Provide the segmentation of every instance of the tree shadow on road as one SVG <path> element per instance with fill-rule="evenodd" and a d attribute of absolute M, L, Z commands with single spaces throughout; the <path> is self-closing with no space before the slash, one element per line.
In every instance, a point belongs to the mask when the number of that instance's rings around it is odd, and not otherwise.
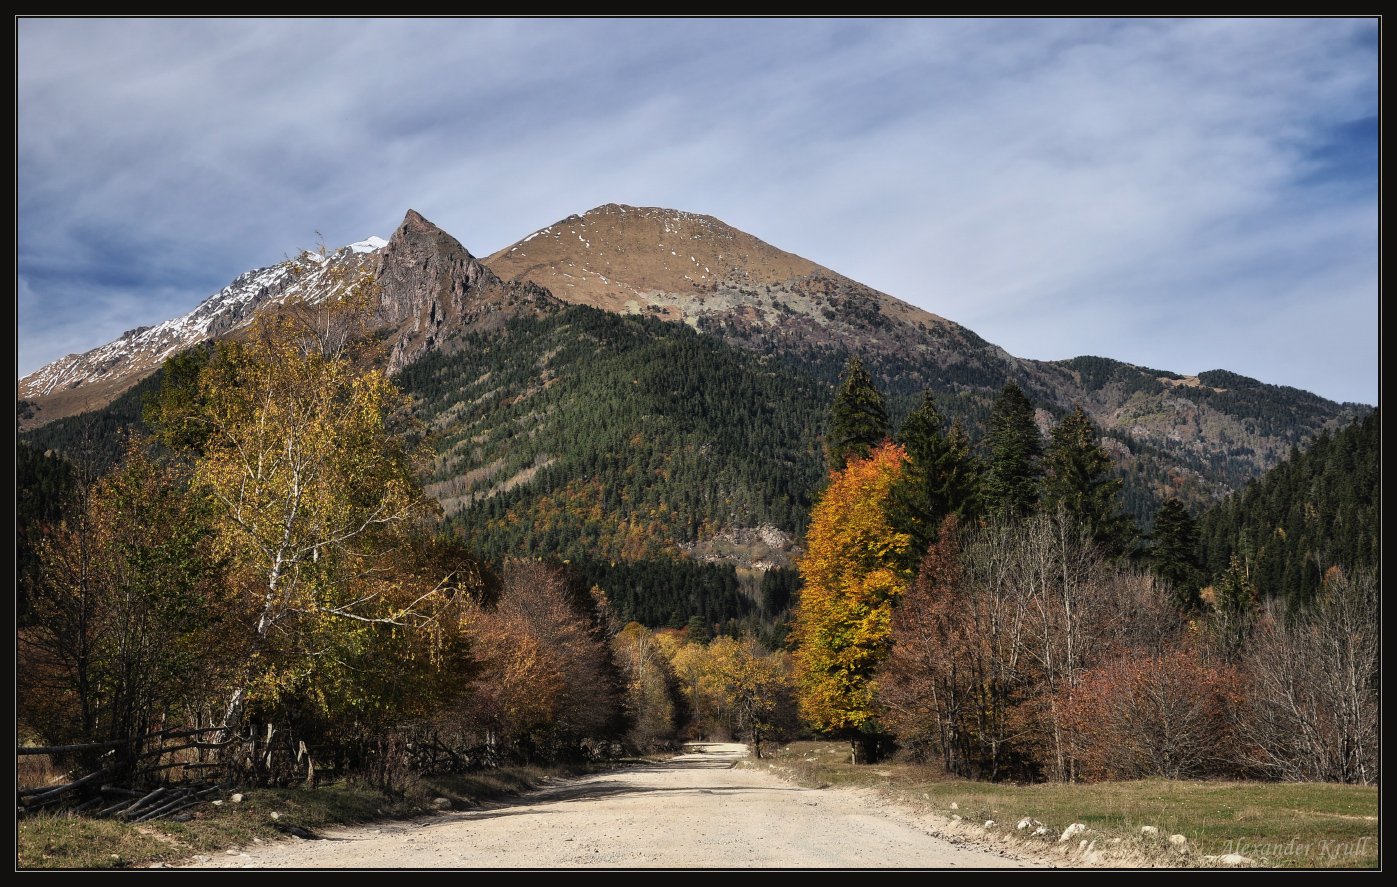
<path fill-rule="evenodd" d="M 454 819 L 479 820 L 510 816 L 554 812 L 543 808 L 548 805 L 590 801 L 634 795 L 638 797 L 712 795 L 728 796 L 735 798 L 745 795 L 776 792 L 801 792 L 807 790 L 796 786 L 693 786 L 669 787 L 645 784 L 644 773 L 658 774 L 676 771 L 731 770 L 736 766 L 737 759 L 723 757 L 695 759 L 697 755 L 685 754 L 672 759 L 629 766 L 618 772 L 642 778 L 638 781 L 593 776 L 501 800 L 480 808 L 454 813 Z"/>
<path fill-rule="evenodd" d="M 482 820 L 507 816 L 543 814 L 553 812 L 542 808 L 548 805 L 590 801 L 634 795 L 640 797 L 703 795 L 736 796 L 777 792 L 799 792 L 805 790 L 797 787 L 782 788 L 720 787 L 663 788 L 612 781 L 598 781 L 578 785 L 549 789 L 536 794 L 514 798 L 497 808 L 463 811 L 453 814 L 453 818 L 464 820 Z"/>

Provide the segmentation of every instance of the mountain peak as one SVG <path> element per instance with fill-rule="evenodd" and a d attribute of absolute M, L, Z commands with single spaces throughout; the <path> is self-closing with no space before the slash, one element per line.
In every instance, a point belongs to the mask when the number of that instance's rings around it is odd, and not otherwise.
<path fill-rule="evenodd" d="M 562 300 L 624 313 L 653 312 L 673 319 L 688 318 L 687 302 L 727 287 L 775 284 L 816 274 L 837 275 L 811 261 L 779 249 L 710 216 L 657 207 L 640 207 L 611 203 L 563 219 L 488 257 L 485 263 L 504 279 L 527 280 L 545 287 Z"/>
<path fill-rule="evenodd" d="M 732 227 L 712 216 L 671 208 L 648 206 L 639 207 L 625 204 L 607 203 L 589 210 L 582 214 L 579 218 L 592 218 L 602 216 L 629 216 L 643 218 L 666 218 L 677 221 L 684 220 L 701 220 L 706 223 L 729 228 Z"/>
<path fill-rule="evenodd" d="M 948 325 L 943 319 L 856 282 L 796 254 L 779 249 L 712 216 L 675 209 L 608 203 L 551 224 L 483 260 L 501 279 L 531 282 L 547 288 L 559 299 L 619 313 L 648 314 L 702 328 L 725 329 L 738 341 L 758 329 L 830 344 L 855 345 L 883 323 L 916 328 Z"/>
<path fill-rule="evenodd" d="M 517 314 L 552 310 L 557 305 L 547 292 L 524 284 L 504 284 L 453 237 L 410 208 L 389 241 L 373 236 L 327 253 L 305 252 L 281 264 L 246 272 L 189 312 L 156 325 L 129 330 L 118 339 L 83 354 L 68 355 L 19 380 L 19 399 L 36 402 L 27 421 L 30 426 L 101 406 L 158 369 L 165 358 L 204 341 L 228 335 L 245 326 L 262 308 L 295 297 L 314 303 L 325 301 L 367 274 L 378 283 L 377 326 L 393 340 L 389 369 L 399 369 L 462 331 L 495 329 Z"/>
<path fill-rule="evenodd" d="M 447 347 L 450 339 L 467 329 L 480 331 L 496 329 L 514 315 L 551 311 L 557 303 L 545 290 L 523 284 L 505 283 L 489 268 L 480 262 L 458 240 L 410 208 L 386 246 L 380 251 L 376 279 L 379 289 L 379 317 L 383 324 L 397 331 L 388 367 L 395 372 L 431 350 Z"/>
<path fill-rule="evenodd" d="M 448 242 L 461 250 L 466 250 L 452 236 L 413 209 L 408 209 L 402 221 L 389 240 L 386 246 L 390 249 L 407 241 L 417 241 L 422 242 L 430 240 Z"/>

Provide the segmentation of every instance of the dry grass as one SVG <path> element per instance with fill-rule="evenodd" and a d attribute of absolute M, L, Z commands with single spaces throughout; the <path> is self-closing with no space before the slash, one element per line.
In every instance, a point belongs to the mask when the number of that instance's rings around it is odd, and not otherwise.
<path fill-rule="evenodd" d="M 511 767 L 480 773 L 441 777 L 422 781 L 403 795 L 390 795 L 361 785 L 338 783 L 313 789 L 257 789 L 245 791 L 242 803 L 206 804 L 187 822 L 158 821 L 139 825 L 63 814 L 35 816 L 18 822 L 17 866 L 22 869 L 117 869 L 183 862 L 196 855 L 282 839 L 289 827 L 316 831 L 331 826 L 391 818 L 405 818 L 430 813 L 433 798 L 447 798 L 453 808 L 467 808 L 482 802 L 534 789 L 553 777 L 581 774 L 583 769 L 559 767 Z"/>
<path fill-rule="evenodd" d="M 66 774 L 55 768 L 49 755 L 17 755 L 17 785 L 22 788 L 34 788 L 60 784 L 66 780 Z"/>
<path fill-rule="evenodd" d="M 1082 822 L 1106 841 L 1119 836 L 1128 848 L 1141 845 L 1140 826 L 1156 826 L 1163 836 L 1180 833 L 1188 839 L 1190 854 L 1178 856 L 1178 865 L 1208 865 L 1205 856 L 1238 853 L 1266 866 L 1293 868 L 1375 868 L 1378 863 L 1378 793 L 1375 787 L 1326 784 L 1150 780 L 1088 784 L 1017 785 L 980 783 L 946 777 L 933 768 L 897 761 L 858 766 L 849 764 L 847 744 L 812 742 L 781 747 L 769 760 L 801 784 L 882 788 L 898 798 L 945 816 L 958 815 L 977 825 L 993 818 L 998 829 L 1012 831 L 1020 818 L 1033 817 L 1048 826 L 1052 845 L 1070 823 Z"/>

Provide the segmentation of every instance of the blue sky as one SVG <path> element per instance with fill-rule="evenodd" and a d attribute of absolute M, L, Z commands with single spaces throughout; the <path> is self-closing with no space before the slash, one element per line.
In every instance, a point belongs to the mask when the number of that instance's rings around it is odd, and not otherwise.
<path fill-rule="evenodd" d="M 560 218 L 610 202 L 700 211 L 959 323 L 1017 355 L 1051 360 L 1092 353 L 1182 373 L 1221 367 L 1341 400 L 1378 401 L 1378 34 L 1375 20 L 864 20 L 690 21 L 444 20 L 20 20 L 18 24 L 18 374 L 187 310 L 239 274 L 323 241 L 332 246 L 390 232 L 412 206 L 483 256 Z"/>

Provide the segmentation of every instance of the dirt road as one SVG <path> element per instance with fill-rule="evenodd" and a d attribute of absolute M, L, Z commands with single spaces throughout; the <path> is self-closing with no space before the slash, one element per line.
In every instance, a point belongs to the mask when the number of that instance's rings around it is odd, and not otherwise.
<path fill-rule="evenodd" d="M 881 808 L 871 793 L 798 788 L 760 770 L 734 767 L 747 753 L 741 744 L 690 745 L 687 753 L 664 763 L 638 766 L 567 781 L 494 808 L 449 813 L 426 819 L 328 831 L 324 840 L 299 840 L 195 860 L 200 867 L 349 868 L 419 868 L 682 867 L 977 868 L 1025 866 L 1029 863 L 935 837 L 911 815 Z"/>

